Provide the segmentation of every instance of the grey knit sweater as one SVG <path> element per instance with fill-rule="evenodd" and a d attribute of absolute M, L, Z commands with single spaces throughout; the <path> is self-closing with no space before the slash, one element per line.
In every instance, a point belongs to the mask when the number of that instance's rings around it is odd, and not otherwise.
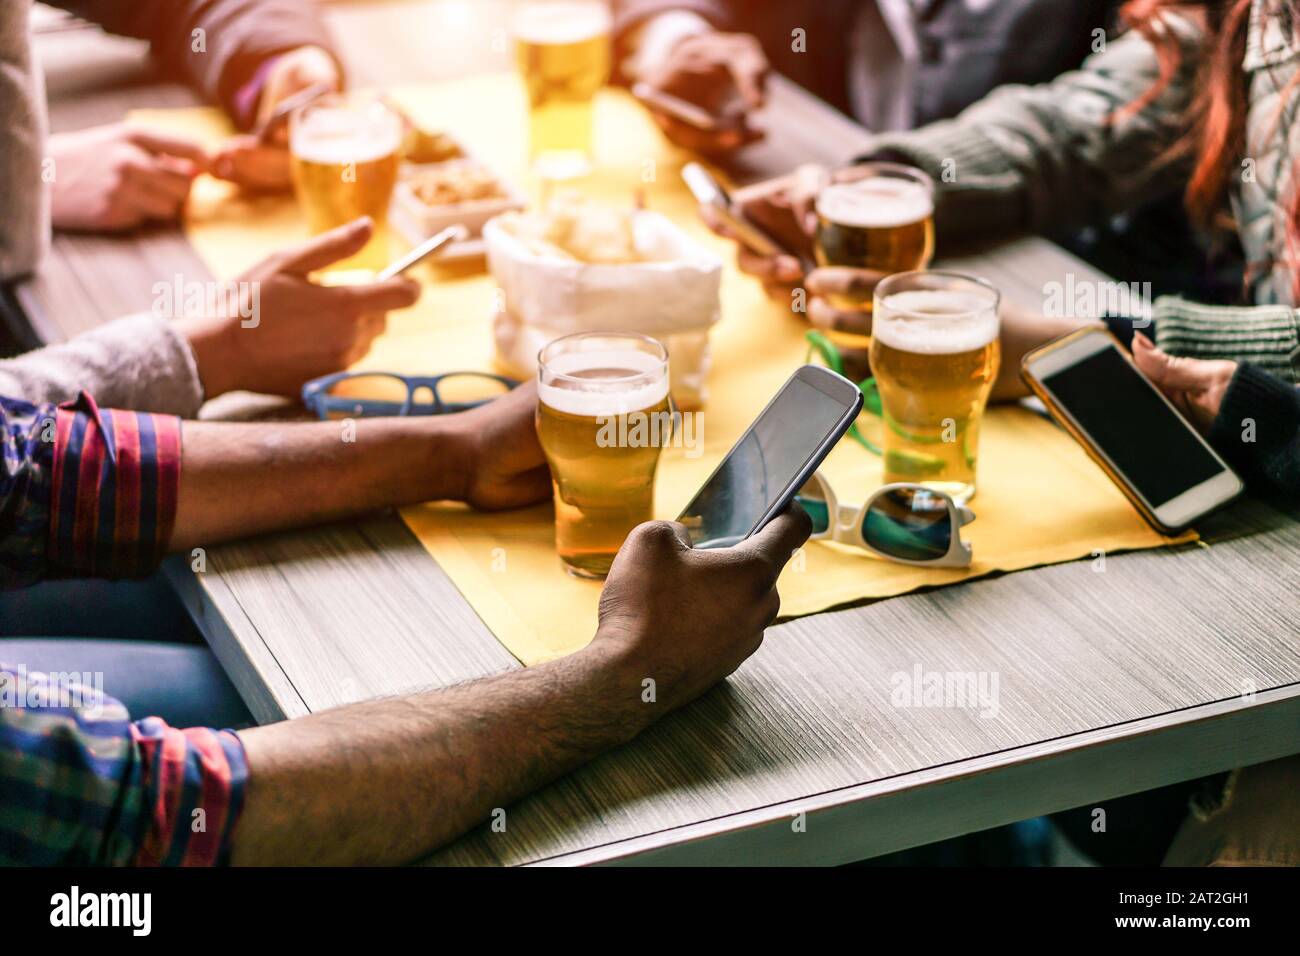
<path fill-rule="evenodd" d="M 1165 22 L 1183 50 L 1182 71 L 1157 99 L 1135 114 L 1112 123 L 1111 117 L 1150 89 L 1158 76 L 1156 52 L 1135 32 L 1111 41 L 1079 69 L 1041 86 L 1005 86 L 956 117 L 909 132 L 880 134 L 866 156 L 896 159 L 927 169 L 938 183 L 936 218 L 940 237 L 989 236 L 1082 223 L 1131 209 L 1146 199 L 1178 190 L 1188 177 L 1188 165 L 1159 161 L 1185 129 L 1181 121 L 1207 38 L 1187 19 L 1169 15 Z M 1296 170 L 1300 155 L 1300 41 L 1289 15 L 1289 0 L 1254 0 L 1244 69 L 1249 77 L 1248 156 L 1242 159 L 1243 174 L 1234 178 L 1231 200 L 1248 263 L 1262 264 L 1250 290 L 1255 307 L 1217 309 L 1169 297 L 1155 303 L 1156 341 L 1171 354 L 1251 362 L 1291 383 L 1300 383 L 1300 319 L 1294 290 L 1296 264 L 1289 243 L 1286 201 L 1297 188 Z"/>

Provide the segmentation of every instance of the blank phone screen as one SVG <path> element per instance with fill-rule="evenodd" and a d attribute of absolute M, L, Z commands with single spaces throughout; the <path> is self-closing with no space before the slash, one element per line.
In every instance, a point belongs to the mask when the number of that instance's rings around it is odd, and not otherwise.
<path fill-rule="evenodd" d="M 678 518 L 687 528 L 695 546 L 725 547 L 742 540 L 775 505 L 849 410 L 847 405 L 798 378 L 791 379 Z"/>
<path fill-rule="evenodd" d="M 1152 508 L 1157 508 L 1224 470 L 1188 426 L 1160 397 L 1116 348 L 1106 348 L 1077 363 L 1042 379 L 1042 383 L 1123 476 L 1138 490 Z"/>

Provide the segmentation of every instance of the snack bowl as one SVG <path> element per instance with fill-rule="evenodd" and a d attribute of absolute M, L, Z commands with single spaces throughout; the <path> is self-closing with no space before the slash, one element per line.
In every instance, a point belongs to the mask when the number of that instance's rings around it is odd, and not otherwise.
<path fill-rule="evenodd" d="M 395 189 L 389 216 L 391 224 L 411 244 L 417 244 L 449 226 L 460 224 L 468 230 L 470 237 L 447 248 L 441 258 L 450 259 L 483 254 L 482 229 L 489 220 L 504 213 L 525 208 L 527 200 L 520 192 L 478 159 L 468 156 L 439 163 L 405 165 Z"/>

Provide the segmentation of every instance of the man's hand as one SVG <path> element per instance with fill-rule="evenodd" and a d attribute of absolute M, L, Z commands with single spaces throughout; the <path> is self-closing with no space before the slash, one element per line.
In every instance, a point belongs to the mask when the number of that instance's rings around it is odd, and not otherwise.
<path fill-rule="evenodd" d="M 657 703 L 643 705 L 657 715 L 687 703 L 735 671 L 761 644 L 765 628 L 776 618 L 781 603 L 775 586 L 781 570 L 810 534 L 811 520 L 796 504 L 752 538 L 726 549 L 694 550 L 683 525 L 662 521 L 643 524 L 634 530 L 616 556 L 601 598 L 599 628 L 590 650 L 612 655 L 635 693 L 643 679 L 655 679 Z"/>
<path fill-rule="evenodd" d="M 363 285 L 325 287 L 311 281 L 310 274 L 357 253 L 370 238 L 374 225 L 365 217 L 301 243 L 260 263 L 238 280 L 257 290 L 256 309 L 246 300 L 239 312 L 252 314 L 184 319 L 179 325 L 194 350 L 202 383 L 209 398 L 234 389 L 297 397 L 303 383 L 315 377 L 349 367 L 365 355 L 374 339 L 386 328 L 386 312 L 411 306 L 419 297 L 419 285 L 404 277 Z"/>
<path fill-rule="evenodd" d="M 1155 346 L 1146 336 L 1138 331 L 1133 339 L 1133 357 L 1138 368 L 1152 383 L 1156 385 L 1196 428 L 1206 434 L 1218 413 L 1229 385 L 1237 369 L 1237 362 L 1222 360 L 1203 360 L 1171 356 Z"/>
<path fill-rule="evenodd" d="M 259 126 L 268 119 L 283 100 L 315 85 L 322 85 L 333 91 L 341 91 L 343 79 L 337 62 L 326 50 L 315 46 L 304 46 L 277 56 L 268 74 L 258 105 L 255 126 Z M 287 143 L 287 133 L 279 140 L 282 144 Z"/>
<path fill-rule="evenodd" d="M 50 136 L 49 146 L 55 169 L 51 195 L 53 226 L 58 229 L 108 232 L 129 230 L 150 221 L 177 221 L 196 175 L 210 168 L 210 158 L 200 145 L 185 138 L 116 124 Z"/>
<path fill-rule="evenodd" d="M 726 153 L 763 138 L 763 132 L 749 125 L 750 114 L 763 106 L 765 99 L 765 83 L 771 68 L 758 41 L 752 35 L 709 32 L 685 37 L 676 43 L 664 61 L 648 71 L 642 81 L 661 91 L 699 106 L 719 121 L 715 130 L 702 130 L 652 108 L 652 116 L 671 141 L 691 151 L 709 154 Z"/>
<path fill-rule="evenodd" d="M 463 457 L 467 471 L 462 499 L 480 510 L 497 510 L 521 507 L 545 500 L 551 493 L 550 473 L 536 432 L 537 389 L 535 381 L 524 384 L 490 404 L 450 417 L 463 441 L 466 452 Z"/>
<path fill-rule="evenodd" d="M 817 196 L 831 178 L 825 167 L 807 163 L 789 174 L 746 187 L 733 193 L 736 211 L 767 234 L 786 250 L 786 254 L 770 257 L 761 256 L 745 248 L 710 207 L 701 205 L 701 216 L 717 234 L 737 242 L 737 262 L 743 271 L 760 279 L 772 297 L 787 298 L 791 289 L 803 280 L 804 274 L 803 261 L 811 261 L 816 223 L 815 205 Z"/>
<path fill-rule="evenodd" d="M 213 159 L 212 171 L 217 177 L 230 181 L 251 192 L 274 192 L 288 190 L 291 185 L 290 162 L 288 147 L 288 123 L 281 125 L 264 140 L 256 135 L 242 135 L 229 140 Z M 267 121 L 281 101 L 305 89 L 319 84 L 334 92 L 342 89 L 342 77 L 336 62 L 330 54 L 318 47 L 308 45 L 277 56 L 266 79 L 259 101 L 254 126 L 258 128 Z"/>

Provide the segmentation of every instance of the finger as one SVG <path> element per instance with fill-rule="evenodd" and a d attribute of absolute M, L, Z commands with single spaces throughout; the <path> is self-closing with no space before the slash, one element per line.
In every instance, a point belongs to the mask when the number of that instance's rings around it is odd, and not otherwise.
<path fill-rule="evenodd" d="M 812 529 L 811 520 L 805 511 L 796 503 L 792 503 L 786 511 L 779 515 L 758 533 L 731 548 L 733 553 L 763 561 L 767 564 L 773 584 L 795 551 L 807 541 Z"/>
<path fill-rule="evenodd" d="M 193 181 L 192 177 L 186 173 L 163 167 L 154 158 L 142 153 L 137 161 L 127 163 L 123 168 L 126 180 L 133 186 L 145 191 L 156 193 L 176 204 L 182 203 L 188 195 Z"/>
<path fill-rule="evenodd" d="M 808 275 L 805 284 L 811 294 L 824 296 L 841 295 L 867 299 L 872 295 L 876 286 L 885 277 L 884 273 L 875 270 L 837 266 L 829 266 L 815 269 Z"/>
<path fill-rule="evenodd" d="M 766 60 L 762 56 L 751 51 L 748 55 L 743 55 L 733 63 L 731 70 L 733 81 L 748 110 L 755 110 L 764 106 L 767 68 Z"/>
<path fill-rule="evenodd" d="M 810 324 L 820 330 L 870 336 L 872 329 L 872 313 L 865 310 L 844 310 L 836 308 L 825 299 L 820 297 L 813 297 L 808 301 L 807 314 Z"/>
<path fill-rule="evenodd" d="M 154 191 L 133 181 L 127 181 L 122 192 L 122 201 L 144 218 L 162 221 L 172 221 L 178 218 L 183 203 L 163 193 Z"/>
<path fill-rule="evenodd" d="M 663 113 L 653 112 L 657 124 L 668 138 L 675 144 L 692 152 L 709 153 L 727 152 L 735 149 L 744 144 L 744 134 L 741 128 L 725 128 L 717 130 L 703 130 L 680 121 Z"/>
<path fill-rule="evenodd" d="M 136 145 L 152 153 L 182 158 L 190 161 L 203 170 L 208 170 L 211 165 L 211 157 L 205 148 L 195 141 L 174 135 L 151 130 L 132 128 L 129 132 L 129 139 Z"/>
<path fill-rule="evenodd" d="M 305 275 L 328 266 L 360 251 L 373 235 L 374 227 L 369 217 L 362 217 L 354 221 L 324 233 L 298 245 L 287 252 L 281 262 L 279 271 L 300 275 Z"/>
<path fill-rule="evenodd" d="M 352 298 L 355 307 L 360 311 L 367 313 L 382 313 L 411 306 L 419 299 L 421 290 L 418 282 L 403 276 L 399 276 L 388 280 L 369 284 L 344 287 Z"/>
<path fill-rule="evenodd" d="M 1144 375 L 1165 390 L 1180 391 L 1198 391 L 1211 385 L 1204 363 L 1197 360 L 1170 356 L 1139 334 L 1134 337 L 1134 360 Z"/>
<path fill-rule="evenodd" d="M 693 550 L 693 544 L 691 540 L 689 532 L 685 526 L 679 522 L 673 521 L 662 522 L 678 541 L 683 550 Z"/>
<path fill-rule="evenodd" d="M 254 137 L 244 136 L 230 141 L 214 158 L 211 172 L 214 176 L 234 183 L 245 189 L 257 191 L 286 190 L 291 184 L 289 153 L 284 149 L 259 143 Z"/>
<path fill-rule="evenodd" d="M 742 271 L 755 276 L 766 282 L 773 282 L 783 284 L 798 283 L 803 277 L 803 269 L 798 259 L 792 256 L 784 255 L 773 257 L 759 255 L 742 246 L 737 251 L 737 262 Z"/>

